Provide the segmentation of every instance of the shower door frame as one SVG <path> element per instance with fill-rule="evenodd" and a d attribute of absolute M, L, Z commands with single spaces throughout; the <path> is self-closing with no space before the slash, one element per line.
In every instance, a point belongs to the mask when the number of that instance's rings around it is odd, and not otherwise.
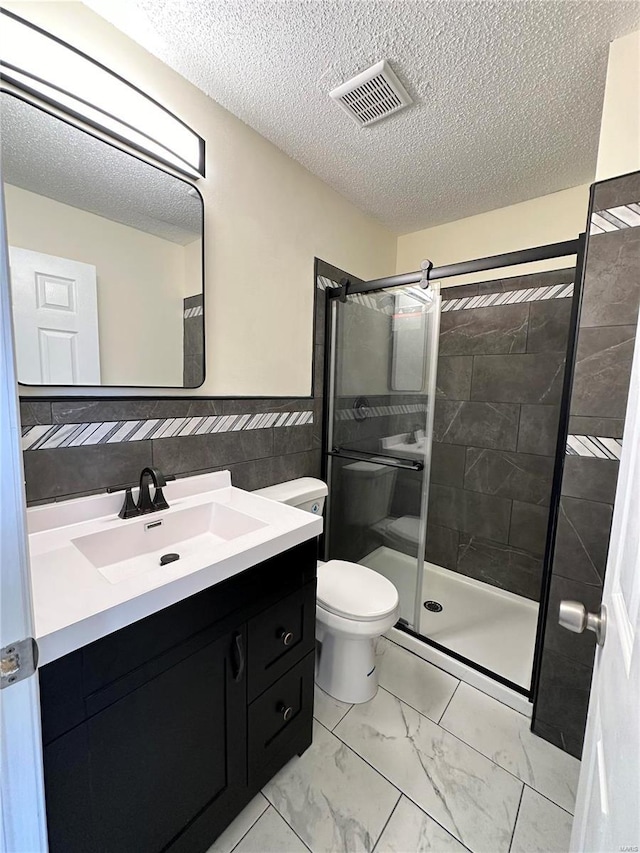
<path fill-rule="evenodd" d="M 541 578 L 539 607 L 531 677 L 528 689 L 519 685 L 466 657 L 400 623 L 395 628 L 525 697 L 530 702 L 534 700 L 541 658 L 545 623 L 547 616 L 555 533 L 556 529 L 569 417 L 569 405 L 573 374 L 579 312 L 583 283 L 586 234 L 582 233 L 574 239 L 429 269 L 428 281 L 438 281 L 442 279 L 576 255 L 574 286 L 556 449 L 546 545 Z M 324 390 L 322 457 L 323 478 L 329 483 L 333 406 L 333 380 L 335 365 L 335 312 L 331 310 L 331 301 L 348 295 L 361 294 L 424 282 L 423 270 L 368 281 L 352 281 L 347 277 L 341 279 L 340 286 L 326 290 Z M 423 478 L 421 525 L 426 532 L 426 510 L 430 486 L 428 473 Z M 416 583 L 416 602 L 418 597 L 418 577 Z M 429 408 L 433 416 L 434 405 Z M 328 508 L 325 518 L 329 518 Z"/>

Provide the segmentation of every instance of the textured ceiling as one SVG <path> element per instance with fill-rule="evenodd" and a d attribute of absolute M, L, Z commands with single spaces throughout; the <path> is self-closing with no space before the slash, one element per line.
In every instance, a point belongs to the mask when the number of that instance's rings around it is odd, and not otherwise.
<path fill-rule="evenodd" d="M 1 154 L 3 179 L 8 183 L 179 244 L 186 244 L 201 236 L 202 208 L 200 199 L 188 195 L 189 185 L 8 94 L 2 93 L 0 103 Z"/>
<path fill-rule="evenodd" d="M 466 2 L 458 0 L 218 0 L 84 0 L 95 10 L 364 210 L 401 234 L 593 181 L 609 42 L 640 26 L 640 4 L 632 0 L 517 0 Z M 327 95 L 330 90 L 382 58 L 387 58 L 417 104 L 369 128 L 360 129 Z"/>

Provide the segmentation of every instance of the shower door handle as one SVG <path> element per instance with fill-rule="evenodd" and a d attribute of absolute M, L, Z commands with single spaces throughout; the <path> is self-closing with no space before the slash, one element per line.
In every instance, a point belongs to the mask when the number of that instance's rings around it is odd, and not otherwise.
<path fill-rule="evenodd" d="M 587 611 L 584 605 L 580 602 L 568 600 L 561 600 L 559 611 L 559 624 L 566 629 L 576 633 L 583 633 L 586 629 L 595 633 L 598 645 L 603 646 L 605 641 L 607 616 L 606 607 L 602 605 L 598 613 L 592 613 Z"/>
<path fill-rule="evenodd" d="M 407 459 L 399 457 L 392 457 L 377 453 L 372 453 L 361 451 L 350 451 L 335 447 L 332 451 L 328 451 L 328 455 L 359 461 L 369 461 L 375 464 L 379 464 L 407 470 L 420 471 L 424 470 L 424 463 L 418 460 Z"/>

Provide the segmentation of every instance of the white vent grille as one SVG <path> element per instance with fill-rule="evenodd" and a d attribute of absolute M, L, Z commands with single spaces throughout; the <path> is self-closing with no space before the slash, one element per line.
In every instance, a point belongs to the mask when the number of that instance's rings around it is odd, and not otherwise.
<path fill-rule="evenodd" d="M 385 59 L 330 92 L 330 96 L 339 103 L 346 112 L 361 126 L 368 126 L 396 112 L 413 102 Z"/>

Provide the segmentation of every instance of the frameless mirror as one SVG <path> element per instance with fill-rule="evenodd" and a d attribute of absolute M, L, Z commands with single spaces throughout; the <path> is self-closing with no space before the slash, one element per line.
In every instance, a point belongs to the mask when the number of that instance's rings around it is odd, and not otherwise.
<path fill-rule="evenodd" d="M 1 159 L 5 198 L 18 374 L 19 382 L 32 385 L 85 386 L 198 387 L 204 379 L 203 260 L 203 205 L 199 192 L 189 184 L 5 91 L 0 99 Z"/>

